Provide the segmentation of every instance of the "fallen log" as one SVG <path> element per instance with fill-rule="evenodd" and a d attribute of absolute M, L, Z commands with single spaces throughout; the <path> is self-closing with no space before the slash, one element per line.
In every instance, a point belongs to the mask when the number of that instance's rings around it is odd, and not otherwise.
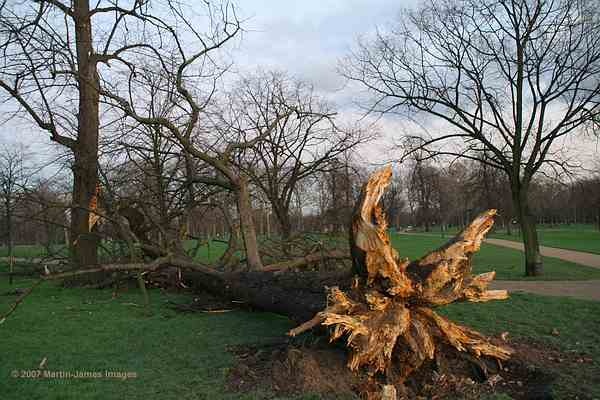
<path fill-rule="evenodd" d="M 478 365 L 488 360 L 507 360 L 513 351 L 508 347 L 495 344 L 476 331 L 457 324 L 436 313 L 433 308 L 457 301 L 481 302 L 508 298 L 507 291 L 486 290 L 494 276 L 494 272 L 473 276 L 471 266 L 473 254 L 478 251 L 485 235 L 492 227 L 496 210 L 488 210 L 477 217 L 470 225 L 440 248 L 413 262 L 401 258 L 391 245 L 386 222 L 379 202 L 391 178 L 391 169 L 387 168 L 373 174 L 363 188 L 352 219 L 350 234 L 352 270 L 325 274 L 316 272 L 291 272 L 287 269 L 318 261 L 310 255 L 295 261 L 276 264 L 261 271 L 225 273 L 181 258 L 164 256 L 148 264 L 110 265 L 48 276 L 42 279 L 55 279 L 97 271 L 142 270 L 156 271 L 170 265 L 185 270 L 183 277 L 191 286 L 228 298 L 244 302 L 252 307 L 286 315 L 302 324 L 288 333 L 293 336 L 318 326 L 328 327 L 332 341 L 345 337 L 348 351 L 348 365 L 349 370 L 367 372 L 373 381 L 365 395 L 371 399 L 390 398 L 408 377 L 428 362 L 441 360 L 450 353 L 455 353 Z"/>
<path fill-rule="evenodd" d="M 207 291 L 215 295 L 241 302 L 255 309 L 282 314 L 299 323 L 309 318 L 327 306 L 326 288 L 333 286 L 349 287 L 352 277 L 349 270 L 324 274 L 319 272 L 264 272 L 258 271 L 227 273 L 216 275 L 208 275 L 201 271 L 186 271 L 183 275 L 185 283 L 196 291 Z"/>

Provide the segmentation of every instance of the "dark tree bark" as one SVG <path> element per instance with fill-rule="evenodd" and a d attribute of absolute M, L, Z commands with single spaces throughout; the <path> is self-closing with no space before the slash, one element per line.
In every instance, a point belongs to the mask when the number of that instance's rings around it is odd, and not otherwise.
<path fill-rule="evenodd" d="M 98 237 L 90 232 L 90 207 L 95 196 L 98 179 L 97 169 L 98 159 L 99 115 L 99 79 L 96 62 L 93 58 L 94 52 L 92 37 L 92 27 L 89 0 L 75 0 L 73 9 L 75 29 L 78 70 L 77 81 L 79 89 L 78 126 L 78 133 L 76 143 L 72 150 L 74 155 L 72 200 L 70 245 L 72 249 L 74 260 L 78 265 L 93 265 L 98 263 L 97 251 L 98 243 Z"/>
<path fill-rule="evenodd" d="M 184 278 L 195 290 L 208 291 L 216 295 L 238 301 L 257 309 L 277 313 L 288 317 L 298 324 L 305 321 L 324 308 L 327 301 L 325 287 L 332 286 L 350 287 L 351 279 L 350 271 L 325 274 L 318 272 L 289 272 L 285 273 L 252 271 L 246 272 L 236 272 L 216 275 L 195 271 L 191 271 L 184 274 Z"/>
<path fill-rule="evenodd" d="M 543 272 L 543 263 L 539 245 L 535 216 L 531 213 L 529 205 L 528 191 L 521 188 L 519 183 L 515 183 L 512 187 L 514 207 L 517 211 L 518 215 L 518 220 L 521 230 L 524 247 L 526 270 L 526 276 L 540 276 Z"/>

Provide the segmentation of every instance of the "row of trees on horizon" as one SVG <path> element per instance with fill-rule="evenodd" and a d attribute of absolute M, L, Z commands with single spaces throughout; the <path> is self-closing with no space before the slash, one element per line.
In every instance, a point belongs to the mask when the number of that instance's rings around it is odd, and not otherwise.
<path fill-rule="evenodd" d="M 496 171 L 474 162 L 456 162 L 446 165 L 416 160 L 412 160 L 396 166 L 393 180 L 382 202 L 392 230 L 420 229 L 427 232 L 464 227 L 477 213 L 490 208 L 497 208 L 499 213 L 496 230 L 502 229 L 509 235 L 517 233 L 518 227 L 506 179 Z M 330 169 L 316 171 L 299 182 L 293 194 L 289 212 L 284 219 L 279 218 L 260 181 L 249 181 L 253 223 L 260 238 L 293 236 L 309 233 L 345 234 L 356 199 L 366 178 L 373 169 L 359 165 L 351 155 L 342 162 L 336 159 Z M 2 212 L 0 216 L 1 235 L 3 245 L 44 245 L 50 255 L 53 245 L 68 243 L 69 196 L 67 176 L 58 174 L 50 180 L 42 175 L 43 169 L 33 167 L 24 148 L 17 149 L 5 148 L 0 153 L 0 201 Z M 208 193 L 204 202 L 195 206 L 187 219 L 179 221 L 186 203 L 171 202 L 158 188 L 165 176 L 148 175 L 139 169 L 140 162 L 128 162 L 111 176 L 140 177 L 143 181 L 135 179 L 118 179 L 108 182 L 111 192 L 118 192 L 117 201 L 133 204 L 155 227 L 149 226 L 148 235 L 158 240 L 161 229 L 181 230 L 180 222 L 185 224 L 185 237 L 205 241 L 212 239 L 228 240 L 232 228 L 237 226 L 236 209 L 227 193 Z M 531 191 L 532 205 L 538 224 L 560 227 L 566 225 L 592 225 L 600 232 L 600 172 L 585 178 L 572 179 L 566 182 L 542 176 L 535 180 Z M 100 209 L 108 209 L 111 199 L 101 192 L 99 198 Z M 185 197 L 185 186 L 171 188 L 171 197 Z M 107 237 L 114 236 L 107 223 L 99 230 Z"/>

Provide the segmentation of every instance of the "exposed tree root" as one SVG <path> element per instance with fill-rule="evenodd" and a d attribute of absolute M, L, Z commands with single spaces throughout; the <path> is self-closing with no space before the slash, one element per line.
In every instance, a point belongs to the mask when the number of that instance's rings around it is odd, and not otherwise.
<path fill-rule="evenodd" d="M 393 392 L 389 385 L 400 384 L 424 363 L 449 348 L 469 354 L 476 359 L 484 357 L 500 360 L 507 360 L 513 352 L 510 348 L 493 344 L 482 335 L 466 327 L 456 324 L 437 314 L 431 308 L 463 300 L 477 302 L 508 298 L 507 291 L 488 291 L 487 286 L 494 277 L 494 272 L 471 276 L 471 261 L 473 254 L 478 251 L 485 235 L 492 226 L 496 210 L 489 210 L 481 214 L 465 229 L 445 245 L 414 262 L 400 258 L 395 249 L 391 247 L 385 218 L 378 202 L 391 179 L 391 168 L 386 168 L 372 175 L 364 187 L 353 217 L 351 231 L 351 249 L 356 277 L 350 290 L 344 292 L 335 286 L 329 290 L 327 307 L 312 319 L 289 332 L 293 336 L 320 324 L 330 328 L 331 341 L 345 337 L 349 353 L 348 366 L 351 371 L 364 370 L 374 377 L 381 376 L 379 389 L 367 393 L 369 398 L 389 398 Z"/>

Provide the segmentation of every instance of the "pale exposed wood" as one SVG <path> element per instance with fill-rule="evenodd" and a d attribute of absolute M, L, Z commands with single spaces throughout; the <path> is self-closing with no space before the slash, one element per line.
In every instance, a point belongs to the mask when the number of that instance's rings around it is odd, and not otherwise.
<path fill-rule="evenodd" d="M 289 331 L 288 331 L 287 335 L 291 337 L 294 337 L 317 326 L 323 322 L 324 318 L 320 313 L 316 315 L 311 319 L 294 328 Z"/>
<path fill-rule="evenodd" d="M 290 331 L 297 334 L 320 324 L 329 327 L 331 340 L 345 338 L 349 352 L 348 366 L 352 371 L 362 368 L 372 374 L 379 372 L 396 377 L 399 384 L 427 360 L 433 360 L 437 353 L 452 348 L 459 352 L 466 352 L 477 358 L 485 356 L 505 361 L 513 353 L 510 348 L 493 344 L 484 336 L 473 330 L 456 324 L 437 314 L 432 308 L 458 301 L 480 302 L 508 298 L 508 293 L 503 290 L 486 290 L 495 275 L 494 271 L 474 276 L 471 272 L 472 255 L 478 251 L 485 235 L 493 226 L 496 210 L 489 210 L 477 216 L 470 225 L 444 245 L 414 262 L 401 258 L 396 250 L 391 246 L 386 221 L 379 202 L 391 179 L 392 172 L 389 167 L 373 174 L 364 186 L 352 220 L 350 241 L 354 271 L 357 275 L 351 289 L 345 292 L 336 287 L 329 289 L 328 306 L 309 321 Z M 390 390 L 387 384 L 382 386 L 377 398 L 384 398 Z"/>

